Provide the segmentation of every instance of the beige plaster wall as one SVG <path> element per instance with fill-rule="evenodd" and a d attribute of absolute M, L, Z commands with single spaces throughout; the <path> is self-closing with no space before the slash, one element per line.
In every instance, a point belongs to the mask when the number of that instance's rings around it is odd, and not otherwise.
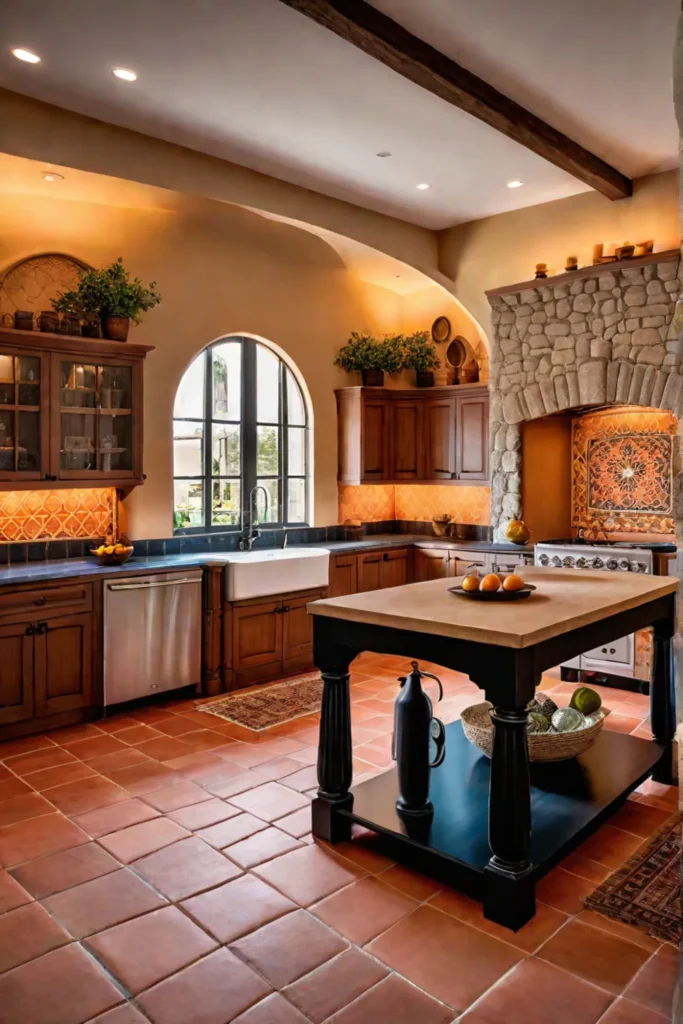
<path fill-rule="evenodd" d="M 314 417 L 315 469 L 315 523 L 337 522 L 336 409 L 332 389 L 350 383 L 347 376 L 332 366 L 333 355 L 353 330 L 379 333 L 401 329 L 401 296 L 361 282 L 348 272 L 330 246 L 310 234 L 229 205 L 179 196 L 174 209 L 128 208 L 15 194 L 0 196 L 0 271 L 21 257 L 43 251 L 63 251 L 98 266 L 123 255 L 127 267 L 145 281 L 156 280 L 164 301 L 133 330 L 130 340 L 157 346 L 146 363 L 145 432 L 144 462 L 148 480 L 125 503 L 129 531 L 134 538 L 168 537 L 172 531 L 172 407 L 177 384 L 187 364 L 207 343 L 229 333 L 248 333 L 268 339 L 279 346 L 295 362 L 310 391 Z"/>
<path fill-rule="evenodd" d="M 580 266 L 592 264 L 592 248 L 596 242 L 654 239 L 660 249 L 678 248 L 680 238 L 679 215 L 678 171 L 671 171 L 638 179 L 634 183 L 634 195 L 630 198 L 612 202 L 596 192 L 588 192 L 564 199 L 478 220 L 449 229 L 440 234 L 440 270 L 454 282 L 454 293 L 490 335 L 490 309 L 484 294 L 486 290 L 532 279 L 536 262 L 547 262 L 550 271 L 562 272 L 568 255 L 578 256 Z"/>
<path fill-rule="evenodd" d="M 249 207 L 330 230 L 363 243 L 427 272 L 437 270 L 438 240 L 435 232 L 286 182 L 239 165 L 43 103 L 5 89 L 0 89 L 0 149 L 5 153 L 84 170 Z"/>

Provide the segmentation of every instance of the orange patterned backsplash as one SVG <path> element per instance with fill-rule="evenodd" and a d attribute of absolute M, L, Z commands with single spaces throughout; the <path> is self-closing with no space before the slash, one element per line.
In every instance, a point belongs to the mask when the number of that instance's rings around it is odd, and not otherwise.
<path fill-rule="evenodd" d="M 103 537 L 117 532 L 117 497 L 115 488 L 74 489 L 37 491 L 14 491 L 0 492 L 0 543 L 9 543 L 69 539 L 86 539 Z"/>
<path fill-rule="evenodd" d="M 487 525 L 490 521 L 490 488 L 486 486 L 460 486 L 404 484 L 400 485 L 369 485 L 351 486 L 339 485 L 339 522 L 358 520 L 364 522 L 374 522 L 393 519 L 430 521 L 434 516 L 448 513 L 457 522 L 480 525 Z"/>
<path fill-rule="evenodd" d="M 676 416 L 669 412 L 626 407 L 587 414 L 576 419 L 572 425 L 572 525 L 577 528 L 604 532 L 610 535 L 627 533 L 670 534 L 675 532 L 673 513 L 673 456 L 678 424 Z"/>

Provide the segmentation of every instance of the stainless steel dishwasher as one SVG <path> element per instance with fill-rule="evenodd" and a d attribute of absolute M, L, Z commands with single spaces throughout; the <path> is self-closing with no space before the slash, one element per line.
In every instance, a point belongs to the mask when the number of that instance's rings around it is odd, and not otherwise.
<path fill-rule="evenodd" d="M 201 679 L 201 569 L 113 579 L 104 584 L 104 705 L 111 705 L 199 683 Z"/>

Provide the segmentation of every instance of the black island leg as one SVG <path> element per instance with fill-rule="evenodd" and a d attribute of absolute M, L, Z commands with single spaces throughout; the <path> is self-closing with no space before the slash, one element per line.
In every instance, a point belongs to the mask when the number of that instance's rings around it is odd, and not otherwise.
<path fill-rule="evenodd" d="M 349 683 L 349 666 L 357 652 L 323 639 L 327 624 L 314 618 L 314 663 L 320 668 L 323 685 L 317 771 L 319 787 L 317 795 L 312 802 L 312 834 L 333 843 L 351 839 L 351 820 L 337 814 L 337 810 L 350 808 L 354 800 L 349 792 L 352 780 L 352 744 Z"/>
<path fill-rule="evenodd" d="M 675 627 L 674 611 L 675 605 L 672 595 L 670 615 L 654 623 L 654 659 L 651 689 L 651 727 L 654 739 L 665 747 L 661 761 L 654 771 L 652 776 L 654 780 L 666 784 L 673 784 L 673 742 L 676 726 L 675 693 L 675 672 L 673 642 Z"/>
<path fill-rule="evenodd" d="M 531 810 L 526 708 L 522 707 L 508 708 L 497 707 L 492 713 L 495 733 L 491 764 L 489 806 L 489 840 L 492 856 L 485 871 L 484 917 L 515 931 L 522 927 L 535 913 L 535 886 L 530 877 L 529 849 L 531 834 Z"/>

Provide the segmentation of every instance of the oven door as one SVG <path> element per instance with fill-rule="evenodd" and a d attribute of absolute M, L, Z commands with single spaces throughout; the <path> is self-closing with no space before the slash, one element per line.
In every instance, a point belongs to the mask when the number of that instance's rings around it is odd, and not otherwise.
<path fill-rule="evenodd" d="M 635 650 L 634 635 L 630 634 L 604 645 L 583 653 L 580 660 L 580 668 L 585 671 L 596 671 L 634 678 L 634 654 Z"/>

